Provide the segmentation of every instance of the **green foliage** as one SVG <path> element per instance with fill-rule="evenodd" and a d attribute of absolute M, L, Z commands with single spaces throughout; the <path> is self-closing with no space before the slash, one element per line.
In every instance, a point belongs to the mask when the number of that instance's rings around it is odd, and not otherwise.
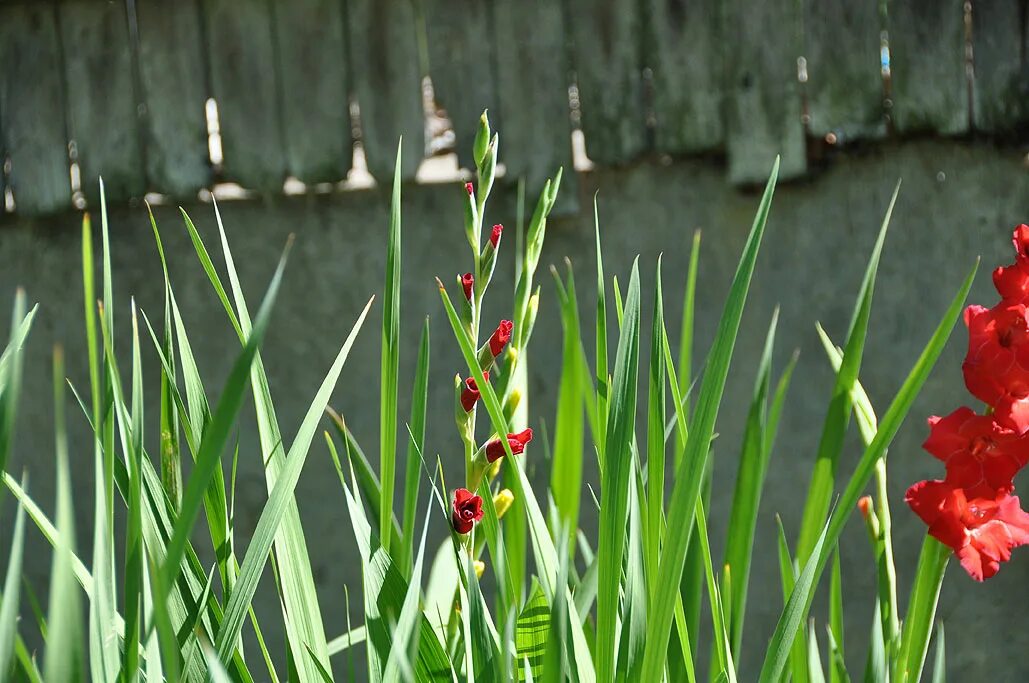
<path fill-rule="evenodd" d="M 364 647 L 371 681 L 658 681 L 738 681 L 755 539 L 763 530 L 759 506 L 798 355 L 779 367 L 775 343 L 779 312 L 772 313 L 748 405 L 733 407 L 746 418 L 721 563 L 713 555 L 708 519 L 712 448 L 748 294 L 771 210 L 779 163 L 772 167 L 694 393 L 694 328 L 699 265 L 699 232 L 694 236 L 678 308 L 683 315 L 675 354 L 666 327 L 663 257 L 658 260 L 651 294 L 637 258 L 623 288 L 604 270 L 599 209 L 594 199 L 596 287 L 595 317 L 585 335 L 572 263 L 552 271 L 563 336 L 552 442 L 528 410 L 531 357 L 549 351 L 530 344 L 544 288 L 535 281 L 562 171 L 545 184 L 526 222 L 522 182 L 515 236 L 481 241 L 498 162 L 499 141 L 484 113 L 475 142 L 475 177 L 464 208 L 474 286 L 453 296 L 439 281 L 441 309 L 461 356 L 458 392 L 473 378 L 481 396 L 470 411 L 457 401 L 456 420 L 465 449 L 464 472 L 445 471 L 426 439 L 431 355 L 428 317 L 420 331 L 407 422 L 398 415 L 402 254 L 400 156 L 392 186 L 382 316 L 378 464 L 370 460 L 330 400 L 373 301 L 358 315 L 287 444 L 260 351 L 285 272 L 288 244 L 252 321 L 219 211 L 214 209 L 224 267 L 215 265 L 196 226 L 183 211 L 184 228 L 241 349 L 219 390 L 201 376 L 154 216 L 149 215 L 164 279 L 163 317 L 150 318 L 127 298 L 125 356 L 118 356 L 110 232 L 101 184 L 100 305 L 91 221 L 83 223 L 82 263 L 89 392 L 71 391 L 92 434 L 94 480 L 91 558 L 78 557 L 64 411 L 66 386 L 61 352 L 54 353 L 56 504 L 53 522 L 6 466 L 12 453 L 26 347 L 35 313 L 20 290 L 15 298 L 9 342 L 0 359 L 0 457 L 4 483 L 18 505 L 0 602 L 0 678 L 33 681 L 328 681 L 354 678 L 353 648 Z M 881 421 L 858 378 L 870 324 L 872 296 L 894 193 L 862 282 L 843 349 L 817 328 L 835 375 L 794 555 L 779 523 L 778 559 L 783 591 L 783 612 L 764 649 L 760 681 L 851 681 L 844 659 L 844 584 L 838 541 L 853 509 L 874 478 L 875 503 L 868 526 L 877 580 L 875 616 L 865 680 L 917 681 L 927 659 L 948 549 L 927 537 L 903 620 L 899 612 L 886 481 L 886 452 L 954 327 L 975 271 L 969 274 Z M 320 603 L 295 493 L 320 427 L 338 476 L 357 552 L 347 556 L 362 569 L 361 624 L 349 624 L 349 593 Z M 237 538 L 233 513 L 241 409 L 253 399 L 268 496 L 250 538 Z M 27 518 L 53 548 L 48 613 L 33 609 L 44 643 L 41 672 L 16 615 L 23 603 L 35 607 L 34 594 L 20 584 Z M 504 306 L 513 329 L 500 350 L 488 342 L 481 315 L 501 247 L 514 252 L 516 286 Z M 160 361 L 159 412 L 146 414 L 140 319 Z M 467 534 L 452 523 L 452 492 L 462 486 L 481 497 L 482 516 Z M 282 604 L 283 632 L 266 635 L 251 603 L 264 587 Z M 866 447 L 851 477 L 836 481 L 851 421 Z M 347 632 L 328 640 L 321 613 L 346 607 Z M 552 452 L 547 488 L 528 475 L 525 461 Z M 827 615 L 808 614 L 830 560 Z M 609 359 L 608 278 L 612 281 L 618 350 Z M 193 546 L 202 523 L 216 553 L 206 567 Z M 943 625 L 939 625 L 932 680 L 944 680 Z M 596 538 L 579 528 L 584 502 L 600 521 Z M 695 654 L 700 643 L 711 648 L 709 671 L 699 673 Z M 407 438 L 402 480 L 397 474 L 398 428 Z M 267 643 L 284 643 L 286 667 L 280 671 Z M 441 546 L 427 547 L 431 528 L 449 530 Z M 514 437 L 528 427 L 536 428 L 527 452 Z M 242 657 L 252 640 L 262 653 L 260 664 Z M 644 326 L 642 310 L 652 294 L 652 316 Z M 583 341 L 595 334 L 591 358 Z"/>

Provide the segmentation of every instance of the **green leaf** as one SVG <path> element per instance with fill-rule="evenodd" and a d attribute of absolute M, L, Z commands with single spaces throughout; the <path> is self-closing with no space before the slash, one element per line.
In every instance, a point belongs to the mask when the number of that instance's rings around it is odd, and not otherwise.
<path fill-rule="evenodd" d="M 932 683 L 945 683 L 946 677 L 945 637 L 943 622 L 939 622 L 937 629 L 937 633 L 935 651 L 935 656 L 933 672 Z"/>
<path fill-rule="evenodd" d="M 900 187 L 898 182 L 884 217 L 864 275 L 849 330 L 842 364 L 837 374 L 823 428 L 803 514 L 797 548 L 797 557 L 800 562 L 806 562 L 814 543 L 823 528 L 833 491 L 838 460 L 843 447 L 843 441 L 849 423 L 852 406 L 851 392 L 860 370 L 870 314 L 877 270 L 887 230 Z"/>
<path fill-rule="evenodd" d="M 849 679 L 844 664 L 844 633 L 842 577 L 841 572 L 839 547 L 837 547 L 833 555 L 833 562 L 830 586 L 830 601 L 829 632 L 831 653 L 830 664 L 830 683 L 841 683 Z"/>
<path fill-rule="evenodd" d="M 10 671 L 12 656 L 15 651 L 19 602 L 19 586 L 24 548 L 24 526 L 25 508 L 19 506 L 15 522 L 12 543 L 2 595 L 0 595 L 0 674 Z M 26 486 L 26 477 L 23 477 L 22 488 Z"/>
<path fill-rule="evenodd" d="M 400 566 L 406 571 L 410 571 L 414 537 L 415 519 L 421 474 L 421 459 L 419 454 L 425 451 L 425 429 L 428 392 L 430 337 L 429 319 L 426 315 L 421 335 L 412 395 L 411 418 L 409 424 L 410 437 L 406 458 L 402 536 L 403 542 L 398 543 L 398 551 L 401 555 Z"/>
<path fill-rule="evenodd" d="M 418 650 L 419 627 L 423 618 L 420 610 L 421 580 L 426 538 L 430 516 L 432 501 L 430 501 L 425 516 L 422 533 L 410 580 L 398 620 L 393 632 L 393 646 L 386 664 L 384 681 L 400 681 L 401 671 L 410 671 L 409 652 Z"/>
<path fill-rule="evenodd" d="M 221 662 L 227 663 L 231 657 L 272 546 L 289 503 L 293 498 L 294 491 L 304 465 L 320 420 L 356 337 L 372 304 L 369 300 L 347 337 L 308 410 L 289 451 L 285 465 L 259 518 L 239 572 L 238 580 L 226 604 L 224 617 L 216 644 L 216 651 Z M 317 596 L 313 593 L 307 596 L 309 602 L 317 602 Z"/>
<path fill-rule="evenodd" d="M 694 335 L 695 303 L 696 284 L 699 267 L 699 257 L 701 238 L 701 230 L 696 230 L 693 237 L 687 274 L 683 300 L 678 361 L 678 369 L 679 379 L 678 390 L 683 396 L 687 395 L 692 384 L 692 362 Z M 678 438 L 676 442 L 675 459 L 676 470 L 680 465 L 682 455 L 685 449 L 686 441 L 682 438 Z M 684 413 L 689 414 L 689 407 L 688 403 L 683 406 Z"/>
<path fill-rule="evenodd" d="M 952 553 L 951 549 L 927 534 L 922 547 L 905 617 L 897 666 L 893 679 L 903 683 L 920 681 L 931 638 L 939 596 L 946 568 Z"/>
<path fill-rule="evenodd" d="M 383 540 L 383 547 L 389 553 L 390 547 L 395 479 L 397 427 L 397 402 L 399 355 L 401 260 L 401 148 L 398 143 L 393 183 L 387 256 L 381 343 L 380 460 L 380 470 L 382 482 L 382 502 L 379 507 L 379 535 Z"/>
<path fill-rule="evenodd" d="M 676 473 L 675 484 L 669 505 L 667 531 L 657 579 L 660 588 L 648 621 L 648 629 L 643 671 L 643 680 L 659 680 L 667 653 L 676 595 L 679 589 L 696 508 L 708 459 L 709 449 L 746 298 L 769 211 L 779 164 L 778 159 L 773 168 L 731 287 L 703 378 L 696 411 L 681 466 Z"/>
<path fill-rule="evenodd" d="M 601 471 L 603 470 L 604 440 L 606 436 L 607 410 L 609 387 L 607 337 L 607 316 L 605 296 L 606 284 L 604 275 L 597 198 L 594 194 L 594 219 L 596 250 L 597 292 L 596 331 L 595 336 L 596 350 L 597 424 L 595 435 L 597 442 L 597 450 Z"/>
<path fill-rule="evenodd" d="M 603 681 L 611 680 L 614 674 L 619 592 L 626 532 L 630 479 L 634 464 L 632 447 L 635 424 L 639 346 L 640 304 L 638 258 L 633 265 L 615 362 L 606 438 L 606 464 L 602 476 L 598 555 L 600 559 L 597 604 L 597 638 L 594 656 L 598 678 Z"/>
<path fill-rule="evenodd" d="M 775 683 L 780 680 L 790 656 L 795 635 L 806 615 L 807 599 L 811 594 L 818 577 L 818 561 L 827 537 L 828 522 L 813 549 L 812 555 L 805 564 L 793 586 L 788 600 L 768 646 L 759 679 L 760 683 Z"/>
<path fill-rule="evenodd" d="M 649 371 L 648 396 L 647 445 L 646 545 L 646 567 L 649 593 L 648 599 L 653 601 L 656 596 L 660 544 L 664 528 L 665 449 L 664 426 L 666 411 L 666 368 L 663 350 L 664 334 L 664 321 L 661 268 L 660 256 L 657 265 Z"/>
<path fill-rule="evenodd" d="M 182 559 L 200 506 L 214 472 L 220 467 L 222 453 L 241 406 L 251 372 L 251 367 L 263 338 L 278 291 L 285 263 L 286 254 L 284 254 L 273 277 L 259 311 L 252 333 L 232 368 L 210 422 L 201 442 L 194 467 L 191 473 L 183 498 L 180 514 L 175 523 L 173 533 L 167 547 L 167 553 L 162 569 L 161 583 L 168 589 L 176 580 L 180 572 Z"/>
<path fill-rule="evenodd" d="M 573 535 L 578 526 L 582 481 L 584 434 L 585 429 L 582 381 L 580 362 L 583 353 L 578 309 L 573 272 L 568 262 L 566 283 L 563 287 L 564 294 L 561 300 L 561 317 L 563 337 L 561 374 L 558 389 L 557 407 L 555 419 L 554 452 L 551 475 L 551 491 L 561 524 Z M 555 271 L 555 278 L 560 286 L 560 279 Z"/>
<path fill-rule="evenodd" d="M 56 517 L 58 541 L 53 555 L 49 596 L 48 629 L 44 659 L 45 680 L 49 683 L 68 683 L 81 680 L 85 675 L 81 649 L 81 619 L 80 598 L 74 572 L 75 514 L 73 504 L 64 415 L 64 365 L 62 351 L 57 347 L 54 352 L 53 375 L 56 466 L 57 470 L 57 496 Z"/>
<path fill-rule="evenodd" d="M 544 651 L 546 650 L 550 619 L 550 611 L 543 591 L 538 583 L 534 582 L 530 597 L 517 618 L 515 634 L 515 644 L 518 662 L 524 662 L 524 667 L 519 669 L 519 681 L 525 681 L 527 672 L 534 678 L 542 676 Z"/>
<path fill-rule="evenodd" d="M 758 513 L 772 445 L 765 437 L 767 417 L 767 404 L 771 381 L 771 366 L 778 315 L 778 307 L 773 314 L 767 333 L 763 352 L 760 358 L 756 381 L 747 417 L 726 537 L 726 547 L 723 564 L 731 569 L 733 582 L 733 595 L 729 597 L 729 616 L 727 627 L 733 654 L 740 656 L 750 571 Z"/>
<path fill-rule="evenodd" d="M 714 642 L 715 659 L 713 665 L 717 664 L 718 672 L 726 677 L 728 683 L 735 683 L 736 675 L 730 648 L 731 645 L 727 626 L 725 620 L 726 608 L 723 606 L 718 584 L 713 569 L 706 516 L 702 502 L 698 499 L 696 515 L 697 532 L 704 564 L 706 584 L 708 589 L 713 628 L 712 638 Z"/>
<path fill-rule="evenodd" d="M 879 617 L 880 613 L 880 606 L 877 598 L 875 606 L 874 615 L 872 622 L 872 628 L 864 675 L 863 679 L 865 683 L 887 683 L 889 679 L 888 664 L 886 656 L 886 649 L 882 621 Z"/>

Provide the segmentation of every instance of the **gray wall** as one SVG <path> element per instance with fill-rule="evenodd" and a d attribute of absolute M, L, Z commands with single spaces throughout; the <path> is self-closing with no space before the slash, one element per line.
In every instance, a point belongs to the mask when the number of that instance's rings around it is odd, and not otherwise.
<path fill-rule="evenodd" d="M 712 524 L 716 551 L 720 555 L 744 414 L 765 329 L 775 304 L 782 305 L 775 364 L 780 370 L 795 347 L 802 351 L 771 466 L 760 515 L 741 678 L 753 678 L 781 605 L 775 549 L 775 514 L 780 513 L 793 540 L 833 377 L 813 329 L 818 320 L 836 340 L 843 336 L 870 247 L 897 177 L 904 182 L 881 265 L 862 380 L 881 414 L 978 253 L 985 259 L 970 302 L 994 302 L 988 272 L 1009 259 L 1009 229 L 1029 216 L 1029 183 L 1020 151 L 983 145 L 924 141 L 851 153 L 809 181 L 778 188 L 717 429 Z M 371 191 L 223 204 L 222 210 L 245 289 L 256 304 L 289 233 L 297 238 L 263 355 L 285 435 L 290 439 L 328 365 L 366 298 L 382 290 L 388 197 Z M 717 163 L 696 160 L 599 171 L 579 177 L 580 205 L 598 191 L 607 271 L 625 282 L 634 255 L 640 254 L 644 291 L 652 292 L 655 259 L 663 251 L 668 329 L 678 331 L 679 305 L 692 230 L 704 229 L 698 297 L 698 356 L 702 356 L 713 333 L 731 275 L 756 208 L 757 196 L 730 187 Z M 84 357 L 78 216 L 69 214 L 37 220 L 5 218 L 0 235 L 0 300 L 9 300 L 18 284 L 41 306 L 28 354 L 26 388 L 12 472 L 28 469 L 32 494 L 51 510 L 54 486 L 48 348 L 58 342 L 67 349 L 69 378 L 80 388 L 88 382 Z M 433 344 L 428 451 L 440 453 L 451 473 L 460 466 L 460 450 L 452 425 L 452 376 L 462 367 L 432 281 L 468 269 L 461 219 L 462 188 L 446 185 L 405 187 L 402 329 L 409 341 L 400 376 L 411 378 L 420 320 L 430 315 Z M 954 681 L 988 670 L 993 681 L 1029 678 L 1029 630 L 1023 627 L 1029 557 L 1023 550 L 993 580 L 978 586 L 953 563 L 945 584 L 940 614 L 950 631 L 948 665 Z M 297 491 L 330 635 L 345 629 L 342 586 L 349 585 L 356 619 L 361 574 L 339 485 L 324 447 L 315 444 Z M 968 401 L 959 372 L 966 334 L 959 328 L 890 452 L 898 571 L 905 601 L 924 527 L 902 504 L 903 490 L 916 479 L 942 475 L 942 468 L 919 448 L 927 414 L 947 412 Z M 239 346 L 193 254 L 175 208 L 157 208 L 170 261 L 171 274 L 209 391 L 217 391 Z M 120 353 L 127 351 L 129 296 L 159 319 L 163 285 L 145 211 L 135 205 L 110 211 Z M 367 451 L 374 454 L 377 439 L 379 306 L 375 307 L 344 371 L 332 403 L 343 412 Z M 875 568 L 862 527 L 854 522 L 843 539 L 848 659 L 859 676 L 871 617 Z M 530 424 L 552 426 L 561 334 L 552 282 L 544 266 L 539 277 L 544 293 L 532 347 Z M 542 266 L 572 258 L 587 326 L 591 328 L 593 288 L 592 220 L 588 212 L 551 221 Z M 236 526 L 241 544 L 250 535 L 266 496 L 255 429 L 249 411 L 239 434 L 241 451 Z M 89 544 L 92 449 L 76 410 L 71 412 L 80 547 Z M 505 249 L 484 319 L 499 318 L 509 310 L 512 269 L 510 249 Z M 44 597 L 50 557 L 45 544 L 33 530 L 26 568 L 32 586 Z M 280 648 L 274 591 L 267 577 L 256 603 L 271 643 Z M 213 248 L 215 232 L 211 206 L 186 207 Z M 514 224 L 513 192 L 505 189 L 487 220 Z M 550 471 L 535 443 L 526 458 L 541 492 Z M 861 450 L 851 434 L 840 468 L 849 473 Z M 150 395 L 147 443 L 155 450 L 157 397 Z M 151 353 L 144 358 L 146 378 L 155 386 L 159 367 Z M 8 553 L 10 529 L 1 525 L 0 556 Z M 407 411 L 410 380 L 401 383 L 401 415 Z M 599 486 L 593 459 L 587 456 L 586 480 Z M 582 524 L 594 538 L 596 515 L 586 514 Z M 3 514 L 10 520 L 12 504 L 8 495 Z M 821 631 L 825 609 L 815 606 Z"/>

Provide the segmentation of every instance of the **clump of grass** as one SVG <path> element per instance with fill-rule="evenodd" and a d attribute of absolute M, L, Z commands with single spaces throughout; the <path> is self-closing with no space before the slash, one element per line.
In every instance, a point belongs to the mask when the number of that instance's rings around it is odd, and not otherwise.
<path fill-rule="evenodd" d="M 772 315 L 749 406 L 735 485 L 724 558 L 712 558 L 706 513 L 710 451 L 745 304 L 771 209 L 779 163 L 773 166 L 699 377 L 693 375 L 693 318 L 700 240 L 695 237 L 681 301 L 683 324 L 677 340 L 666 333 L 661 262 L 654 283 L 644 284 L 635 262 L 625 291 L 605 280 L 598 216 L 593 358 L 583 348 L 583 317 L 572 268 L 551 270 L 564 334 L 561 357 L 550 488 L 536 492 L 523 469 L 545 438 L 526 421 L 530 341 L 543 287 L 536 280 L 550 212 L 560 188 L 561 170 L 543 188 L 528 221 L 506 231 L 498 224 L 482 239 L 500 144 L 484 113 L 474 148 L 475 178 L 462 193 L 469 250 L 469 274 L 438 285 L 442 308 L 466 367 L 455 369 L 455 425 L 465 449 L 464 472 L 444 471 L 424 440 L 431 349 L 428 322 L 421 331 L 409 416 L 398 416 L 400 333 L 402 229 L 399 170 L 393 184 L 383 305 L 380 446 L 377 469 L 328 401 L 373 301 L 357 317 L 290 444 L 284 443 L 260 350 L 286 269 L 288 245 L 252 318 L 216 206 L 225 280 L 186 213 L 184 225 L 241 348 L 212 405 L 176 300 L 156 222 L 152 228 L 165 279 L 164 312 L 159 325 L 114 294 L 106 207 L 101 203 L 101 294 L 97 303 L 93 236 L 87 216 L 83 228 L 83 277 L 90 387 L 66 391 L 61 352 L 53 354 L 58 496 L 55 521 L 48 520 L 22 480 L 3 474 L 19 504 L 0 608 L 0 675 L 31 681 L 328 680 L 353 674 L 342 654 L 364 644 L 369 680 L 676 680 L 696 681 L 699 643 L 711 645 L 709 680 L 736 681 L 743 647 L 765 650 L 759 681 L 847 680 L 838 539 L 863 493 L 875 479 L 874 513 L 867 515 L 880 583 L 866 680 L 916 680 L 924 662 L 938 593 L 919 583 L 906 612 L 927 623 L 901 630 L 885 482 L 886 451 L 948 339 L 975 273 L 969 272 L 896 396 L 879 420 L 858 380 L 878 266 L 893 201 L 868 264 L 843 348 L 822 337 L 836 374 L 795 551 L 779 528 L 784 610 L 767 644 L 742 641 L 758 507 L 796 357 L 777 374 L 773 366 L 777 313 Z M 364 622 L 331 639 L 326 635 L 294 489 L 319 431 L 336 465 L 362 568 Z M 253 396 L 269 495 L 251 538 L 238 539 L 231 517 L 237 454 L 230 440 L 247 392 Z M 45 644 L 41 662 L 27 649 L 17 617 L 26 515 L 54 547 L 49 610 L 37 623 Z M 24 353 L 35 314 L 17 294 L 9 343 L 0 362 L 0 464 L 5 464 L 12 447 Z M 64 407 L 92 427 L 95 480 L 93 529 L 76 529 L 72 513 Z M 485 328 L 480 314 L 501 249 L 515 250 L 516 282 L 508 319 Z M 272 557 L 285 633 L 266 634 L 250 606 Z M 149 343 L 162 364 L 160 416 L 144 416 L 140 352 Z M 844 435 L 854 421 L 867 447 L 853 473 L 837 471 Z M 599 535 L 591 539 L 578 528 L 586 485 L 599 493 Z M 808 618 L 812 599 L 831 560 L 829 615 L 818 629 Z M 192 546 L 192 534 L 204 524 L 215 549 L 215 562 L 205 567 Z M 640 349 L 641 311 L 648 301 L 653 310 L 650 354 Z M 244 627 L 248 619 L 264 661 L 244 660 Z M 428 525 L 445 525 L 451 532 L 436 553 L 426 546 Z M 268 642 L 285 642 L 289 670 L 275 670 Z M 131 344 L 131 366 L 123 374 L 114 354 L 115 342 Z M 131 337 L 115 340 L 114 315 L 131 315 Z M 493 573 L 497 590 L 492 607 L 479 586 L 483 572 Z M 583 480 L 585 453 L 596 456 L 600 482 Z M 76 535 L 92 532 L 92 558 L 77 555 Z M 126 512 L 125 536 L 115 539 L 114 508 Z M 398 452 L 407 451 L 403 477 L 398 476 Z M 709 621 L 698 618 L 702 601 L 710 603 Z M 646 414 L 646 434 L 637 434 L 637 416 Z M 935 666 L 943 671 L 942 636 Z M 194 461 L 184 479 L 182 459 Z M 612 359 L 606 342 L 617 335 Z"/>

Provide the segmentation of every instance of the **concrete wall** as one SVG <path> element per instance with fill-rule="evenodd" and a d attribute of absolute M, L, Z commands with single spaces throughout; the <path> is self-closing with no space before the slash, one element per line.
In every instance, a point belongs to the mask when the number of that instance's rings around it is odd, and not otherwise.
<path fill-rule="evenodd" d="M 904 181 L 881 265 L 862 380 L 881 414 L 978 253 L 984 264 L 970 300 L 989 304 L 995 301 L 987 272 L 1009 259 L 1009 229 L 1029 216 L 1029 177 L 1019 151 L 951 142 L 921 141 L 844 156 L 810 182 L 785 185 L 777 191 L 717 430 L 712 521 L 715 550 L 720 555 L 745 410 L 765 329 L 776 303 L 782 307 L 774 366 L 780 370 L 795 347 L 802 351 L 773 457 L 760 515 L 741 678 L 753 679 L 781 606 L 775 550 L 775 513 L 780 514 L 793 540 L 833 378 L 813 329 L 819 320 L 837 341 L 844 335 L 865 262 L 897 177 Z M 297 238 L 263 354 L 287 442 L 366 298 L 382 291 L 388 197 L 372 192 L 227 203 L 222 208 L 244 287 L 256 305 L 289 233 Z M 581 206 L 598 191 L 607 272 L 626 282 L 633 257 L 640 254 L 644 291 L 652 292 L 655 258 L 663 252 L 668 330 L 678 331 L 679 305 L 692 231 L 704 229 L 698 297 L 698 358 L 706 350 L 758 199 L 726 185 L 724 169 L 709 161 L 694 160 L 594 172 L 580 177 Z M 25 396 L 12 472 L 30 471 L 32 493 L 50 510 L 54 491 L 48 348 L 58 342 L 67 349 L 69 378 L 80 388 L 88 382 L 84 358 L 78 216 L 66 215 L 48 219 L 15 221 L 0 229 L 0 300 L 9 300 L 18 284 L 41 306 L 28 355 Z M 452 424 L 452 376 L 462 367 L 431 278 L 468 270 L 461 219 L 461 187 L 446 185 L 405 188 L 404 206 L 402 331 L 409 341 L 400 377 L 412 377 L 419 322 L 429 314 L 433 341 L 428 445 L 454 473 L 460 466 L 460 449 Z M 986 669 L 995 681 L 1029 679 L 1024 606 L 1029 595 L 1029 553 L 1022 551 L 994 580 L 978 586 L 953 564 L 945 584 L 940 613 L 948 629 L 948 665 L 952 680 L 965 680 Z M 330 635 L 345 629 L 343 587 L 350 586 L 356 620 L 361 575 L 338 482 L 323 446 L 315 444 L 297 491 Z M 942 475 L 940 465 L 920 450 L 925 415 L 948 412 L 971 398 L 963 391 L 959 367 L 966 336 L 959 328 L 890 452 L 898 570 L 904 605 L 924 528 L 902 503 L 903 490 L 914 480 Z M 530 423 L 552 429 L 561 337 L 556 301 L 546 266 L 569 256 L 576 270 L 586 328 L 592 327 L 593 237 L 591 215 L 585 214 L 552 221 L 542 259 L 543 300 L 532 346 Z M 157 209 L 178 297 L 208 389 L 215 394 L 239 346 L 190 248 L 175 209 Z M 161 315 L 162 281 L 145 211 L 136 205 L 110 211 L 120 353 L 129 347 L 129 294 L 153 317 Z M 377 305 L 350 357 L 333 400 L 370 454 L 377 442 L 379 310 Z M 842 542 L 849 661 L 855 676 L 862 671 L 876 569 L 862 527 L 854 522 Z M 241 545 L 250 536 L 266 496 L 250 407 L 241 429 L 236 529 Z M 83 421 L 71 410 L 79 547 L 89 545 L 92 450 Z M 507 314 L 512 283 L 511 251 L 506 248 L 487 306 L 485 321 Z M 35 589 L 44 596 L 50 558 L 43 540 L 32 530 L 26 570 Z M 271 643 L 279 649 L 276 600 L 268 575 L 256 601 Z M 543 449 L 534 443 L 526 459 L 541 492 L 549 475 Z M 186 207 L 213 248 L 215 223 L 210 205 Z M 513 192 L 504 191 L 487 219 L 514 225 Z M 147 444 L 156 452 L 156 396 L 149 395 Z M 840 468 L 849 473 L 860 452 L 858 439 L 850 435 Z M 144 360 L 147 380 L 156 385 L 158 362 L 148 353 Z M 410 379 L 401 383 L 401 415 L 407 412 Z M 586 481 L 600 485 L 592 458 L 587 456 Z M 10 530 L 2 525 L 0 557 L 8 553 Z M 582 525 L 595 538 L 596 515 L 586 514 Z M 815 605 L 820 630 L 825 621 L 824 606 Z"/>

